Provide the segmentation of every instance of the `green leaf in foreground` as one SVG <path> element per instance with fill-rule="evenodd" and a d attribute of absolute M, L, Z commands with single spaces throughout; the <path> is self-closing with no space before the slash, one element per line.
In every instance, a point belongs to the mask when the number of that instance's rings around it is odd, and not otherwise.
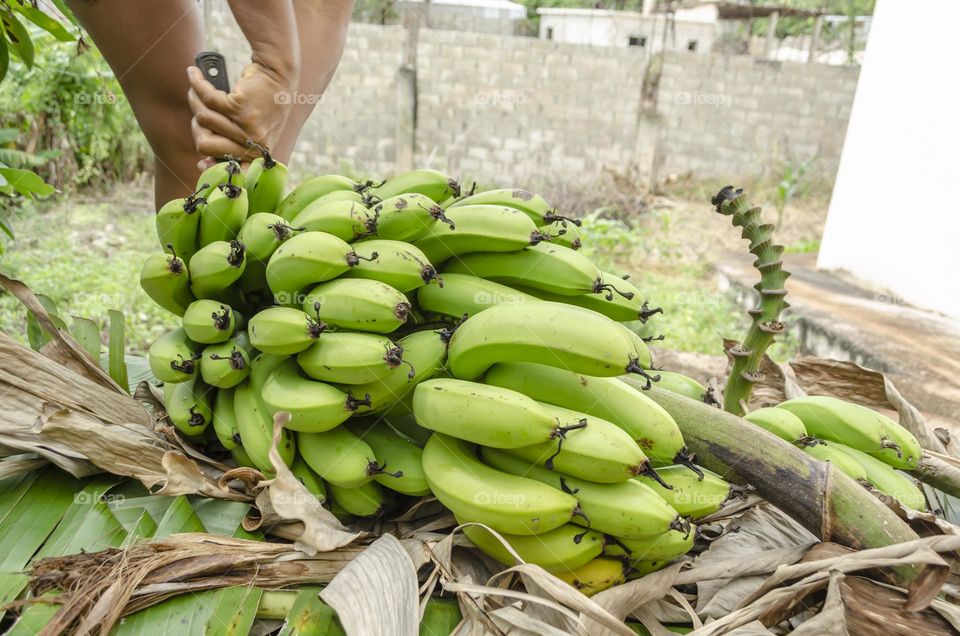
<path fill-rule="evenodd" d="M 28 312 L 27 321 L 27 331 L 28 341 L 32 349 L 39 351 L 43 346 L 49 342 L 52 338 L 40 324 L 33 312 Z M 59 311 L 55 302 L 47 296 L 41 294 L 37 294 L 37 299 L 47 312 L 55 326 L 60 329 L 66 329 L 65 323 L 59 316 Z"/>
<path fill-rule="evenodd" d="M 100 325 L 90 319 L 74 316 L 70 330 L 71 335 L 90 356 L 94 360 L 99 362 L 101 345 L 100 338 L 100 334 L 101 330 Z"/>
<path fill-rule="evenodd" d="M 0 10 L 0 20 L 7 39 L 13 52 L 28 68 L 32 68 L 34 57 L 34 46 L 29 34 L 24 26 L 8 9 Z"/>
<path fill-rule="evenodd" d="M 215 599 L 215 605 L 206 624 L 204 632 L 205 636 L 230 636 L 249 633 L 251 627 L 256 616 L 263 590 L 258 588 L 237 586 L 223 589 L 207 594 Z"/>
<path fill-rule="evenodd" d="M 32 198 L 36 196 L 43 197 L 50 195 L 55 191 L 52 186 L 44 182 L 40 176 L 30 170 L 5 167 L 0 167 L 0 186 L 7 185 L 20 194 L 25 197 Z"/>
<path fill-rule="evenodd" d="M 300 590 L 287 616 L 285 623 L 277 636 L 337 636 L 345 634 L 331 607 L 319 599 L 319 587 L 311 587 Z"/>
<path fill-rule="evenodd" d="M 61 23 L 44 12 L 28 4 L 17 4 L 15 9 L 27 18 L 31 22 L 51 34 L 58 40 L 62 42 L 71 42 L 76 39 Z"/>
<path fill-rule="evenodd" d="M 111 378 L 121 387 L 127 388 L 129 387 L 125 357 L 125 329 L 123 313 L 115 310 L 109 310 L 108 314 L 109 326 L 109 341 L 108 345 L 109 357 L 108 372 Z"/>

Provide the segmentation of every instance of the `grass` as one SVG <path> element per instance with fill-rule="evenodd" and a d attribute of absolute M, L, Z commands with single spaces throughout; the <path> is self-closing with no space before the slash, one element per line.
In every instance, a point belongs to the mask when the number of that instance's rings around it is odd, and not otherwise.
<path fill-rule="evenodd" d="M 13 217 L 18 239 L 0 259 L 0 269 L 28 284 L 37 293 L 47 295 L 57 304 L 61 315 L 69 322 L 69 316 L 84 316 L 103 324 L 110 309 L 122 311 L 126 319 L 128 353 L 143 353 L 155 338 L 179 323 L 176 317 L 154 305 L 139 287 L 138 278 L 143 258 L 158 249 L 149 194 L 143 189 L 117 189 L 113 194 L 70 202 L 42 203 Z M 652 306 L 663 306 L 664 313 L 635 328 L 644 336 L 666 335 L 661 345 L 674 350 L 721 355 L 723 337 L 741 338 L 749 324 L 745 311 L 719 290 L 708 260 L 686 247 L 690 239 L 672 223 L 670 213 L 654 211 L 636 222 L 609 219 L 597 214 L 587 215 L 584 225 L 585 252 L 605 270 L 631 273 L 631 279 L 644 290 Z M 15 298 L 0 292 L 0 329 L 25 342 L 25 310 Z M 778 361 L 790 357 L 797 347 L 788 339 L 774 346 L 772 354 Z"/>
<path fill-rule="evenodd" d="M 665 211 L 655 211 L 638 222 L 624 222 L 587 215 L 581 230 L 584 236 L 583 252 L 607 272 L 631 274 L 630 279 L 643 290 L 652 307 L 663 307 L 663 313 L 656 315 L 645 324 L 634 323 L 634 327 L 643 337 L 664 335 L 664 341 L 656 344 L 673 350 L 718 355 L 722 354 L 724 337 L 741 339 L 751 323 L 746 312 L 727 295 L 720 292 L 710 263 L 686 248 L 683 234 L 672 226 L 670 214 Z M 796 354 L 797 342 L 788 333 L 767 352 L 774 360 L 783 361 Z"/>
<path fill-rule="evenodd" d="M 127 335 L 127 348 L 130 353 L 142 353 L 156 337 L 177 324 L 177 318 L 154 304 L 140 288 L 138 278 L 144 256 L 159 249 L 155 236 L 152 203 L 145 191 L 134 191 L 134 199 L 119 189 L 113 194 L 92 201 L 75 198 L 74 202 L 41 203 L 16 213 L 13 222 L 18 239 L 0 259 L 0 270 L 26 283 L 35 293 L 47 295 L 57 304 L 60 315 L 69 323 L 69 316 L 83 316 L 105 324 L 109 310 L 114 309 L 124 312 Z M 25 310 L 17 300 L 4 292 L 0 292 L 0 330 L 21 341 L 26 341 Z"/>

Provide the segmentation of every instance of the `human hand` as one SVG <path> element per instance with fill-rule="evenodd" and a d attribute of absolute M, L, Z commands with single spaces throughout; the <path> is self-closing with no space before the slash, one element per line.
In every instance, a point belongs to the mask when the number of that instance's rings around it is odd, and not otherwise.
<path fill-rule="evenodd" d="M 205 78 L 199 68 L 192 66 L 187 69 L 191 87 L 188 93 L 188 102 L 194 115 L 191 126 L 197 150 L 208 157 L 197 164 L 204 169 L 221 157 L 228 156 L 247 161 L 260 156 L 260 152 L 250 145 L 250 141 L 269 148 L 279 139 L 291 107 L 291 100 L 278 97 L 293 93 L 296 73 L 289 74 L 275 71 L 254 60 L 244 68 L 240 78 L 228 93 L 217 89 Z"/>

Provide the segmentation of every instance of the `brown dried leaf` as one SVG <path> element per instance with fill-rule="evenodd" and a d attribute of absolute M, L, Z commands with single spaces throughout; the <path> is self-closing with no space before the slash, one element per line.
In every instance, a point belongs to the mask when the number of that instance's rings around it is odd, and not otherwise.
<path fill-rule="evenodd" d="M 57 328 L 44 307 L 30 289 L 22 282 L 0 274 L 0 285 L 21 301 L 35 316 L 42 327 L 54 340 L 57 345 L 44 349 L 51 354 L 51 361 L 60 362 L 70 359 L 69 364 L 62 365 L 75 369 L 81 369 L 80 375 L 108 390 L 127 395 L 126 388 L 118 386 L 100 366 L 98 361 L 92 359 L 86 351 L 67 333 Z"/>
<path fill-rule="evenodd" d="M 275 478 L 260 483 L 263 489 L 256 497 L 256 505 L 259 510 L 259 518 L 252 520 L 249 516 L 243 526 L 249 530 L 263 527 L 269 529 L 276 524 L 297 521 L 302 523 L 302 532 L 295 535 L 296 547 L 310 554 L 334 550 L 352 542 L 364 533 L 349 531 L 292 473 L 280 457 L 277 448 L 284 424 L 289 421 L 290 414 L 282 412 L 275 417 L 273 443 L 269 452 L 269 457 L 275 472 Z M 291 526 L 295 533 L 298 526 Z"/>

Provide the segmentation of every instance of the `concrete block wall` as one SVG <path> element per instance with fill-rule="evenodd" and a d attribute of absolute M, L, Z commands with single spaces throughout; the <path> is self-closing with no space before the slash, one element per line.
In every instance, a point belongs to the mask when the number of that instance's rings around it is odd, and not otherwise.
<path fill-rule="evenodd" d="M 662 172 L 691 172 L 703 176 L 750 176 L 779 173 L 785 160 L 798 162 L 815 159 L 809 170 L 832 183 L 838 164 L 858 76 L 858 68 L 770 61 L 746 56 L 724 55 L 701 55 L 673 52 L 664 56 L 657 100 Z"/>
<path fill-rule="evenodd" d="M 692 171 L 696 177 L 720 177 L 734 180 L 765 174 L 779 175 L 783 158 L 802 161 L 816 156 L 813 170 L 832 184 L 859 72 L 857 68 L 765 61 L 745 56 L 665 52 L 655 102 L 642 104 L 641 93 L 650 58 L 639 48 L 603 48 L 492 34 L 422 29 L 418 30 L 415 75 L 403 65 L 409 34 L 403 27 L 353 24 L 338 72 L 303 131 L 291 167 L 295 173 L 350 172 L 365 176 L 387 175 L 416 166 L 428 166 L 483 183 L 537 186 L 564 180 L 569 186 L 586 185 L 603 169 L 639 168 L 640 173 L 662 175 Z M 229 56 L 231 77 L 236 78 L 250 51 L 223 0 L 205 0 L 210 44 Z"/>
<path fill-rule="evenodd" d="M 605 166 L 623 166 L 633 163 L 645 55 L 633 49 L 600 48 L 556 43 L 530 38 L 505 37 L 487 34 L 426 30 L 420 32 L 417 77 L 418 98 L 415 164 L 441 165 L 453 174 L 496 183 L 539 183 L 548 177 L 589 178 Z"/>

